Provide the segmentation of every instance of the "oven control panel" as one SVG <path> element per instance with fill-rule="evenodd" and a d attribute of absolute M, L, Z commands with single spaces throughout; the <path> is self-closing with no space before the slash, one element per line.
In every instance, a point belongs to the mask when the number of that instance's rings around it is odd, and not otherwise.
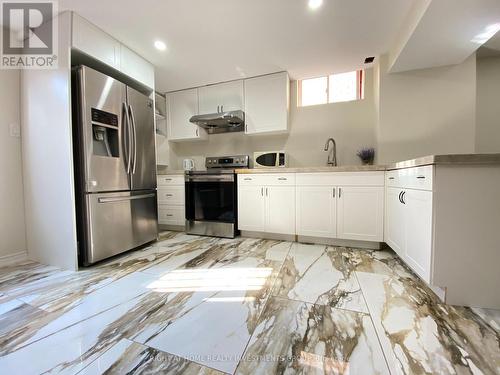
<path fill-rule="evenodd" d="M 213 157 L 206 157 L 206 169 L 213 168 L 249 168 L 249 155 L 237 155 L 235 156 Z"/>

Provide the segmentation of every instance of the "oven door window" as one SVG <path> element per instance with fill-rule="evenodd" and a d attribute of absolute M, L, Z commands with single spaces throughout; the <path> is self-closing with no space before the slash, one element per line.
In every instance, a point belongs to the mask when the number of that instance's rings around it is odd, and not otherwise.
<path fill-rule="evenodd" d="M 226 222 L 231 223 L 235 222 L 236 208 L 234 189 L 234 182 L 200 181 L 191 181 L 186 184 L 186 215 L 188 220 Z"/>

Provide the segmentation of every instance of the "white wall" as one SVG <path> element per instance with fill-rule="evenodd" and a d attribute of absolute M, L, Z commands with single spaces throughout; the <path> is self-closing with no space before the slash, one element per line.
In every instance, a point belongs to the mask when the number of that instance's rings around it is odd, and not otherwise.
<path fill-rule="evenodd" d="M 476 152 L 481 153 L 500 152 L 500 57 L 485 57 L 477 59 L 477 90 L 476 113 L 476 141 L 475 139 Z"/>
<path fill-rule="evenodd" d="M 36 70 L 23 70 L 21 85 L 22 89 L 21 104 L 22 108 L 24 192 L 26 209 L 26 233 L 29 258 L 41 263 L 60 267 L 65 269 L 76 270 L 78 266 L 77 257 L 77 249 L 72 137 L 70 79 L 70 14 L 66 12 L 59 16 L 59 34 L 58 69 Z"/>
<path fill-rule="evenodd" d="M 20 124 L 20 75 L 18 70 L 0 70 L 0 101 L 1 105 L 0 116 L 0 230 L 0 265 L 26 257 L 26 244 L 22 173 L 21 138 L 11 137 L 9 131 L 9 124 Z"/>
<path fill-rule="evenodd" d="M 326 166 L 327 153 L 323 151 L 326 140 L 331 136 L 337 141 L 337 159 L 340 165 L 353 164 L 361 164 L 355 153 L 362 147 L 375 147 L 375 112 L 373 94 L 373 73 L 371 69 L 366 71 L 365 94 L 365 100 L 304 107 L 297 107 L 297 86 L 295 81 L 291 82 L 290 131 L 288 135 L 248 136 L 242 133 L 233 133 L 210 135 L 208 141 L 183 143 L 171 143 L 171 169 L 178 169 L 182 167 L 182 158 L 194 158 L 198 169 L 203 167 L 205 156 L 218 156 L 236 154 L 249 154 L 251 157 L 254 151 L 285 150 L 289 156 L 289 166 L 295 167 L 306 166 Z"/>
<path fill-rule="evenodd" d="M 461 64 L 450 66 L 399 73 L 387 74 L 387 57 L 381 57 L 380 74 L 379 111 L 377 121 L 378 163 L 388 163 L 431 154 L 464 153 L 473 153 L 475 146 L 476 57 L 474 54 Z"/>

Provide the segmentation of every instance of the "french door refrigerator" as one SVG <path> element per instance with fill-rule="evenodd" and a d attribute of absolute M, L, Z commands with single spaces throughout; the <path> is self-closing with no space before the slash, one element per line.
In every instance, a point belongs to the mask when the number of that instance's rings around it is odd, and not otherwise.
<path fill-rule="evenodd" d="M 147 243 L 156 239 L 158 234 L 156 185 L 156 165 L 154 115 L 153 102 L 151 98 L 115 79 L 85 66 L 79 66 L 72 70 L 72 94 L 74 127 L 75 178 L 76 206 L 78 228 L 79 256 L 81 264 L 88 265 Z"/>

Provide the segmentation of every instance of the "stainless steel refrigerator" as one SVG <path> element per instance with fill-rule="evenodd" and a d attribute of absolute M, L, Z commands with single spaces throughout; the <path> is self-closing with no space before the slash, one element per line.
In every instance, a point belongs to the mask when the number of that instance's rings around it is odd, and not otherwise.
<path fill-rule="evenodd" d="M 81 264 L 88 265 L 155 240 L 158 234 L 156 184 L 156 162 L 153 100 L 148 96 L 111 77 L 85 66 L 73 68 L 72 83 L 73 121 L 75 168 L 75 188 L 77 204 L 76 210 L 78 227 L 79 257 Z"/>

